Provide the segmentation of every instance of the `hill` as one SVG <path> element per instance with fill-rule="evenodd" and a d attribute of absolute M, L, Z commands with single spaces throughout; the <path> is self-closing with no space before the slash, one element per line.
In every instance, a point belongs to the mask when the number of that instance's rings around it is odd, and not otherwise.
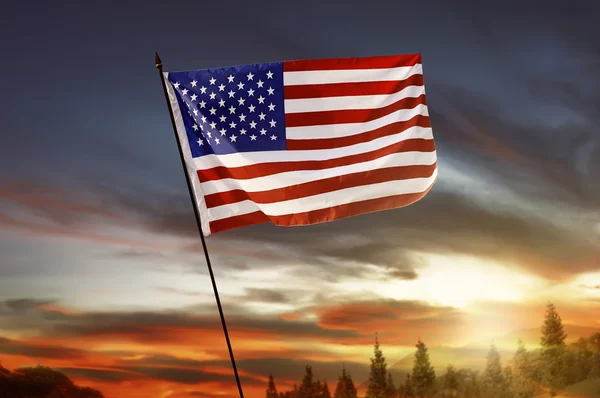
<path fill-rule="evenodd" d="M 88 387 L 81 387 L 76 385 L 65 375 L 55 370 L 45 367 L 26 368 L 18 369 L 12 372 L 6 369 L 0 363 L 0 398 L 104 398 L 103 394 L 98 391 Z"/>

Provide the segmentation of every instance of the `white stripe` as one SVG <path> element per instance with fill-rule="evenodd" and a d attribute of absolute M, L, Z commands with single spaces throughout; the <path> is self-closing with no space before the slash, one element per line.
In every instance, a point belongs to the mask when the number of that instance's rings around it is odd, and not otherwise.
<path fill-rule="evenodd" d="M 422 68 L 422 64 L 415 64 L 417 65 L 391 68 L 371 69 L 339 70 L 296 71 L 292 72 L 283 72 L 283 78 L 284 86 L 305 85 L 343 83 L 381 81 L 391 81 L 404 80 L 413 75 L 423 73 Z"/>
<path fill-rule="evenodd" d="M 290 151 L 286 150 L 278 151 L 264 151 L 224 154 L 225 155 L 216 155 L 212 154 L 199 157 L 193 159 L 197 170 L 204 170 L 216 167 L 223 166 L 230 168 L 247 166 L 261 163 L 284 162 L 304 161 L 333 159 L 372 151 L 386 147 L 395 143 L 410 139 L 420 138 L 425 139 L 433 139 L 432 128 L 416 126 L 394 135 L 382 137 L 376 139 L 368 142 L 363 142 L 353 145 L 339 148 L 327 149 Z"/>
<path fill-rule="evenodd" d="M 424 86 L 408 86 L 400 91 L 390 94 L 375 95 L 355 96 L 331 97 L 315 98 L 284 100 L 286 114 L 308 112 L 315 112 L 350 109 L 372 109 L 381 108 L 392 104 L 404 98 L 415 98 L 425 94 Z"/>
<path fill-rule="evenodd" d="M 286 139 L 308 140 L 312 139 L 345 137 L 363 133 L 369 131 L 382 127 L 395 122 L 406 121 L 417 115 L 429 116 L 427 106 L 419 103 L 415 108 L 409 109 L 402 109 L 381 117 L 377 119 L 361 123 L 352 123 L 295 127 L 286 127 Z"/>
<path fill-rule="evenodd" d="M 337 206 L 359 201 L 374 199 L 402 194 L 407 194 L 423 192 L 434 183 L 437 173 L 437 167 L 431 177 L 394 181 L 355 187 L 329 192 L 308 197 L 267 204 L 257 204 L 248 200 L 241 202 L 221 206 L 209 209 L 209 221 L 214 221 L 240 215 L 261 211 L 268 216 L 279 216 L 291 214 L 295 214 Z"/>
<path fill-rule="evenodd" d="M 321 170 L 303 170 L 286 172 L 277 174 L 249 179 L 237 179 L 227 178 L 219 180 L 209 181 L 202 183 L 202 190 L 205 195 L 236 190 L 242 190 L 248 192 L 258 192 L 288 187 L 313 181 L 321 180 L 333 177 L 374 170 L 378 169 L 402 166 L 423 165 L 431 165 L 437 161 L 436 152 L 403 152 L 392 154 L 368 161 L 337 167 Z"/>

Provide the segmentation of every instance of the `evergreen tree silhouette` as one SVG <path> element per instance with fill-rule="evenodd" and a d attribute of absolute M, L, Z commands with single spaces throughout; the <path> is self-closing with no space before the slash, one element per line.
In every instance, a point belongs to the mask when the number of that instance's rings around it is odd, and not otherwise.
<path fill-rule="evenodd" d="M 415 396 L 421 398 L 427 397 L 432 392 L 436 378 L 434 368 L 431 366 L 429 358 L 428 350 L 425 344 L 419 339 L 416 345 L 417 350 L 415 356 L 412 372 L 412 386 Z"/>
<path fill-rule="evenodd" d="M 405 383 L 402 389 L 402 398 L 414 398 L 415 396 L 414 390 L 412 382 L 410 373 L 407 373 L 407 375 Z"/>
<path fill-rule="evenodd" d="M 317 398 L 317 391 L 315 391 L 316 384 L 313 373 L 311 365 L 306 365 L 305 370 L 305 374 L 302 382 L 296 394 L 297 398 Z"/>
<path fill-rule="evenodd" d="M 548 389 L 551 397 L 555 396 L 562 387 L 566 385 L 565 374 L 566 345 L 565 342 L 567 336 L 563 329 L 562 320 L 555 307 L 552 303 L 549 303 L 546 310 L 544 322 L 542 326 L 542 335 L 540 341 L 542 348 L 542 359 L 543 373 L 542 378 L 544 386 Z"/>
<path fill-rule="evenodd" d="M 368 387 L 366 395 L 366 398 L 385 398 L 387 365 L 379 344 L 377 336 L 374 347 L 374 358 L 371 358 L 371 367 Z"/>
<path fill-rule="evenodd" d="M 339 378 L 334 395 L 334 398 L 357 398 L 357 390 L 353 381 L 350 374 L 346 370 L 344 366 L 342 370 L 342 374 Z"/>
<path fill-rule="evenodd" d="M 278 398 L 278 394 L 277 391 L 272 374 L 270 372 L 269 376 L 268 385 L 266 391 L 266 398 Z"/>
<path fill-rule="evenodd" d="M 458 375 L 453 365 L 448 365 L 446 372 L 443 379 L 443 397 L 454 397 L 457 395 L 459 387 L 459 382 Z"/>
<path fill-rule="evenodd" d="M 331 394 L 326 380 L 324 380 L 324 382 L 320 385 L 319 394 L 319 398 L 331 398 Z"/>
<path fill-rule="evenodd" d="M 560 346 L 564 346 L 567 335 L 564 331 L 560 315 L 558 314 L 554 305 L 551 303 L 547 305 L 544 323 L 542 327 L 541 346 L 545 348 Z"/>
<path fill-rule="evenodd" d="M 507 392 L 506 379 L 501 363 L 501 358 L 496 346 L 492 344 L 486 358 L 487 359 L 486 366 L 483 375 L 483 389 L 487 395 L 499 398 L 506 396 Z"/>
<path fill-rule="evenodd" d="M 397 398 L 398 394 L 398 392 L 393 382 L 392 374 L 388 372 L 387 374 L 387 378 L 385 392 L 385 397 L 388 398 Z"/>

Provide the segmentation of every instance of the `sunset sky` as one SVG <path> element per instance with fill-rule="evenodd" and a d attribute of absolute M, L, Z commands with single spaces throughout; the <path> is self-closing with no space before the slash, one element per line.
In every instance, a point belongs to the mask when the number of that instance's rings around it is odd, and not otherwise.
<path fill-rule="evenodd" d="M 309 227 L 283 228 L 265 224 L 211 235 L 207 241 L 246 397 L 263 397 L 269 371 L 283 390 L 301 381 L 304 365 L 310 363 L 333 391 L 343 361 L 358 384 L 366 380 L 376 332 L 389 365 L 411 355 L 418 337 L 431 347 L 486 346 L 515 331 L 540 327 L 546 303 L 554 302 L 565 323 L 587 331 L 600 328 L 600 40 L 597 34 L 600 7 L 595 1 L 494 2 L 355 2 L 351 5 L 314 1 L 236 1 L 222 2 L 68 2 L 49 8 L 46 2 L 4 5 L 0 18 L 0 52 L 3 94 L 0 100 L 0 363 L 8 369 L 39 364 L 57 368 L 79 383 L 100 389 L 108 397 L 210 398 L 236 395 L 235 382 L 153 55 L 158 50 L 168 71 L 295 59 L 421 53 L 430 114 L 438 153 L 439 180 L 426 198 L 408 207 Z"/>

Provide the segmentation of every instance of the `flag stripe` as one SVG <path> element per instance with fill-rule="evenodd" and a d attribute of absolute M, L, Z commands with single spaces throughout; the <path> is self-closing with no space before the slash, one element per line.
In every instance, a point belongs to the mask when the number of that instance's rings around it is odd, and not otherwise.
<path fill-rule="evenodd" d="M 229 168 L 222 166 L 216 167 L 198 172 L 198 176 L 201 182 L 216 180 L 223 178 L 244 179 L 250 179 L 284 172 L 304 170 L 320 170 L 349 165 L 355 163 L 362 162 L 388 155 L 393 153 L 414 151 L 425 152 L 431 152 L 435 151 L 435 145 L 433 140 L 419 139 L 411 139 L 398 142 L 383 148 L 373 151 L 332 159 L 313 161 L 285 162 L 256 164 L 237 168 Z"/>
<path fill-rule="evenodd" d="M 408 54 L 406 55 L 380 56 L 353 58 L 339 58 L 325 59 L 303 60 L 287 61 L 283 63 L 283 68 L 284 72 L 321 70 L 378 69 L 395 67 L 400 66 L 410 66 L 421 63 L 421 54 Z"/>
<path fill-rule="evenodd" d="M 404 80 L 413 74 L 422 73 L 422 65 L 418 64 L 413 66 L 404 66 L 381 69 L 366 69 L 344 70 L 320 70 L 289 72 L 283 72 L 283 78 L 284 86 L 288 86 L 341 83 L 349 83 L 381 81 L 397 81 Z"/>
<path fill-rule="evenodd" d="M 416 98 L 425 94 L 424 86 L 408 86 L 401 90 L 391 94 L 368 95 L 358 96 L 334 97 L 329 97 L 314 99 L 315 98 L 291 100 L 285 100 L 285 114 L 317 112 L 321 113 L 326 111 L 347 110 L 360 110 L 384 108 L 392 105 L 405 98 Z M 286 120 L 286 126 L 292 127 L 294 126 L 288 125 Z"/>
<path fill-rule="evenodd" d="M 291 210 L 302 213 L 364 200 L 374 199 L 379 197 L 418 192 L 424 192 L 437 176 L 437 167 L 429 178 L 416 178 L 405 180 L 391 181 L 342 189 L 319 194 L 304 198 L 294 199 L 271 203 L 258 204 L 248 200 L 211 208 L 209 214 L 209 222 L 242 214 L 248 214 L 257 211 L 261 211 L 268 216 L 280 216 L 289 214 Z"/>
<path fill-rule="evenodd" d="M 318 171 L 308 170 L 293 171 L 280 173 L 249 179 L 242 180 L 229 178 L 225 178 L 218 180 L 213 180 L 201 183 L 201 189 L 205 196 L 241 189 L 250 192 L 257 192 L 283 188 L 308 182 L 361 172 L 369 172 L 381 168 L 399 167 L 413 165 L 430 165 L 435 163 L 437 159 L 436 152 L 399 152 L 368 161 Z"/>
<path fill-rule="evenodd" d="M 406 121 L 401 121 L 385 125 L 379 128 L 350 136 L 333 138 L 326 138 L 310 140 L 302 139 L 304 140 L 287 139 L 287 150 L 315 150 L 339 148 L 359 144 L 362 142 L 369 142 L 378 138 L 401 133 L 414 127 L 430 128 L 431 126 L 429 117 L 421 115 L 417 115 Z"/>
<path fill-rule="evenodd" d="M 426 94 L 422 94 L 414 98 L 404 98 L 397 101 L 392 104 L 376 109 L 344 109 L 331 111 L 295 113 L 285 115 L 285 123 L 287 128 L 302 127 L 306 126 L 359 123 L 363 124 L 386 116 L 394 112 L 408 108 L 414 108 L 420 105 L 426 105 Z"/>
<path fill-rule="evenodd" d="M 420 86 L 424 85 L 423 74 L 414 74 L 403 80 L 385 81 L 350 83 L 312 84 L 305 85 L 289 86 L 284 87 L 284 97 L 286 101 L 298 99 L 321 98 L 344 96 L 356 96 L 371 95 L 392 94 L 410 86 Z"/>
<path fill-rule="evenodd" d="M 418 178 L 426 178 L 432 175 L 436 167 L 436 163 L 429 165 L 417 165 L 390 167 L 381 167 L 367 171 L 342 175 L 336 175 L 332 177 L 307 182 L 282 188 L 254 192 L 244 189 L 238 189 L 205 196 L 207 207 L 211 208 L 240 202 L 248 200 L 258 204 L 264 204 L 302 198 L 348 188 L 380 183 L 390 181 Z"/>
<path fill-rule="evenodd" d="M 355 145 L 338 148 L 316 150 L 282 151 L 262 151 L 241 153 L 237 153 L 222 155 L 207 155 L 200 158 L 196 158 L 192 159 L 195 168 L 200 171 L 221 167 L 237 168 L 247 166 L 251 166 L 260 163 L 268 164 L 282 162 L 293 162 L 316 161 L 333 159 L 351 155 L 355 155 L 378 149 L 407 140 L 419 138 L 429 140 L 433 140 L 432 128 L 413 127 L 393 135 L 383 136 L 372 141 L 368 142 L 362 142 Z"/>

